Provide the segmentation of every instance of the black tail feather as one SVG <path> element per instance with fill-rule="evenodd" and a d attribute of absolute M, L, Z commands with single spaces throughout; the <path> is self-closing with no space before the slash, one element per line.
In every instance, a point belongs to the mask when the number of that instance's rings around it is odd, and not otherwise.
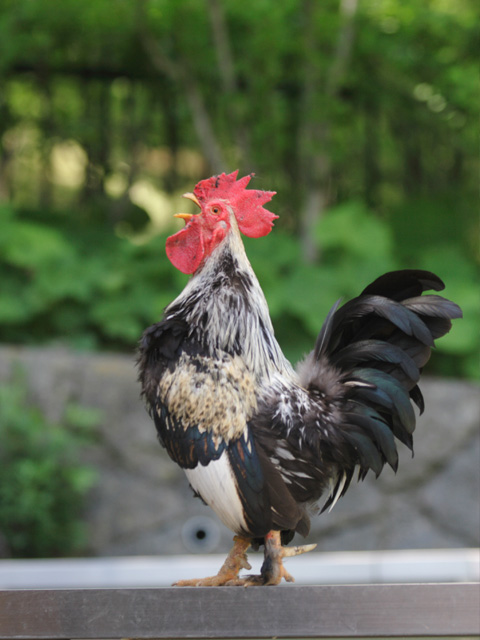
<path fill-rule="evenodd" d="M 398 301 L 421 295 L 424 291 L 431 290 L 440 291 L 445 288 L 443 281 L 436 275 L 431 272 L 423 270 L 412 270 L 406 269 L 387 273 L 382 275 L 369 285 L 362 291 L 361 295 L 380 295 Z"/>
<path fill-rule="evenodd" d="M 332 307 L 329 312 L 323 324 L 316 341 L 314 349 L 314 359 L 318 360 L 326 347 L 331 338 L 332 324 L 336 313 L 339 306 L 341 302 L 340 298 Z"/>
<path fill-rule="evenodd" d="M 417 384 L 423 367 L 427 363 L 435 340 L 446 334 L 451 328 L 451 320 L 462 317 L 462 312 L 456 304 L 438 295 L 420 295 L 429 288 L 439 292 L 445 285 L 434 273 L 418 270 L 403 270 L 383 275 L 365 288 L 361 295 L 338 308 L 338 303 L 330 312 L 316 342 L 314 353 L 316 360 L 328 361 L 336 370 L 345 387 L 342 412 L 343 423 L 338 429 L 349 447 L 353 449 L 361 480 L 370 468 L 377 476 L 386 462 L 396 471 L 398 459 L 394 436 L 413 452 L 413 434 L 416 419 L 412 401 L 423 413 L 424 407 L 423 396 Z M 354 470 L 344 470 L 351 476 Z"/>
<path fill-rule="evenodd" d="M 419 410 L 420 415 L 424 413 L 425 407 L 423 395 L 420 389 L 417 384 L 413 389 L 410 390 L 409 394 L 411 399 L 415 404 Z"/>
<path fill-rule="evenodd" d="M 356 425 L 361 428 L 364 432 L 372 436 L 380 451 L 385 461 L 396 471 L 398 466 L 398 453 L 396 449 L 394 437 L 393 433 L 386 422 L 382 419 L 380 414 L 376 411 L 365 406 L 360 406 L 355 409 L 357 410 L 350 413 L 344 413 L 349 425 Z"/>
<path fill-rule="evenodd" d="M 394 344 L 385 343 L 383 340 L 363 340 L 347 346 L 341 349 L 331 356 L 331 360 L 332 364 L 342 369 L 346 369 L 353 366 L 361 364 L 369 366 L 376 361 L 378 367 L 380 363 L 385 363 L 390 365 L 389 369 L 394 373 L 396 369 L 400 368 L 407 378 L 414 382 L 418 381 L 420 374 L 419 370 L 412 358 L 400 347 Z"/>

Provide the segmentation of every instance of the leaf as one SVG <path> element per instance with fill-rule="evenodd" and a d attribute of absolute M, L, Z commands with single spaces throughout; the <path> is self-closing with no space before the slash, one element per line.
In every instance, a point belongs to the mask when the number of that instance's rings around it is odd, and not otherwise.
<path fill-rule="evenodd" d="M 34 268 L 51 261 L 57 261 L 67 257 L 70 249 L 68 242 L 54 229 L 41 224 L 37 224 L 29 222 L 16 221 L 8 223 L 2 231 L 0 242 L 0 248 L 6 261 L 15 266 L 27 268 Z"/>
<path fill-rule="evenodd" d="M 360 258 L 369 258 L 373 253 L 378 257 L 383 259 L 391 257 L 393 245 L 391 232 L 386 224 L 365 209 L 364 205 L 359 202 L 351 201 L 338 206 L 328 211 L 317 226 L 316 237 L 319 244 L 323 249 L 341 249 Z"/>
<path fill-rule="evenodd" d="M 82 510 L 87 490 L 95 483 L 96 475 L 93 469 L 79 461 L 79 456 L 86 441 L 84 433 L 50 423 L 38 408 L 28 404 L 23 372 L 17 370 L 12 382 L 0 384 L 0 521 L 2 525 L 2 534 L 13 557 L 41 557 L 72 554 L 79 551 L 85 542 L 81 522 Z M 88 408 L 84 408 L 85 425 L 93 416 Z M 81 409 L 77 408 L 74 417 L 79 418 Z"/>

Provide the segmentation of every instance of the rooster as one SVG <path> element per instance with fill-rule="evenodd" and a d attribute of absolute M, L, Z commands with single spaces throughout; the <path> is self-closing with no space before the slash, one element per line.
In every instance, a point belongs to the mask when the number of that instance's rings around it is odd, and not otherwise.
<path fill-rule="evenodd" d="M 411 449 L 415 418 L 412 400 L 422 413 L 425 405 L 417 383 L 435 340 L 450 331 L 452 319 L 461 317 L 459 306 L 437 295 L 421 295 L 426 289 L 441 290 L 445 286 L 435 274 L 419 270 L 403 270 L 385 274 L 366 287 L 360 295 L 341 306 L 338 301 L 328 313 L 312 351 L 294 370 L 275 339 L 266 299 L 246 255 L 240 233 L 255 238 L 268 235 L 277 216 L 263 207 L 276 192 L 247 189 L 251 175 L 237 180 L 238 171 L 202 180 L 187 197 L 200 207 L 200 214 L 175 214 L 186 222 L 184 228 L 166 240 L 166 254 L 174 266 L 184 273 L 193 275 L 182 292 L 165 310 L 162 320 L 145 330 L 139 347 L 139 376 L 143 394 L 162 443 L 171 458 L 183 469 L 193 490 L 235 534 L 233 546 L 218 574 L 207 578 L 178 581 L 179 586 L 271 585 L 294 580 L 283 565 L 283 558 L 312 550 L 316 545 L 286 547 L 296 532 L 304 536 L 309 532 L 310 515 L 324 498 L 322 511 L 330 509 L 347 490 L 356 471 L 362 480 L 370 469 L 377 477 L 386 463 L 396 472 L 398 460 L 395 438 Z M 259 575 L 239 576 L 241 569 L 249 569 L 247 549 L 264 544 L 264 561 Z"/>

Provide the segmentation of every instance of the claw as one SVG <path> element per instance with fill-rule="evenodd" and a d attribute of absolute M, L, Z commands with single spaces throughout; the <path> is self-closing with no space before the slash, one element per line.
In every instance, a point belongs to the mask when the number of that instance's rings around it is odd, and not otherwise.
<path fill-rule="evenodd" d="M 253 569 L 252 568 L 245 555 L 245 557 L 241 559 L 239 563 L 241 569 L 249 570 Z"/>
<path fill-rule="evenodd" d="M 251 540 L 240 536 L 234 536 L 234 544 L 225 561 L 217 575 L 201 579 L 194 579 L 182 580 L 175 582 L 172 586 L 186 587 L 184 586 L 197 587 L 202 586 L 206 587 L 217 586 L 237 586 L 243 583 L 243 579 L 237 578 L 241 569 L 251 570 L 251 566 L 248 561 L 246 551 L 250 545 Z"/>
<path fill-rule="evenodd" d="M 310 551 L 316 548 L 317 544 L 311 544 L 292 547 L 282 547 L 281 542 L 280 531 L 270 531 L 265 538 L 265 559 L 261 569 L 261 575 L 263 579 L 263 584 L 268 585 L 276 585 L 280 583 L 282 578 L 289 582 L 294 582 L 294 578 L 287 572 L 283 565 L 283 558 L 299 555 Z"/>
<path fill-rule="evenodd" d="M 282 547 L 282 553 L 283 557 L 290 557 L 302 554 L 311 551 L 317 547 L 317 544 L 309 544 L 307 545 L 298 546 L 290 547 Z"/>
<path fill-rule="evenodd" d="M 283 566 L 283 558 L 291 557 L 311 551 L 316 548 L 317 544 L 311 544 L 284 548 L 281 544 L 280 531 L 270 531 L 265 537 L 265 558 L 259 575 L 251 575 L 243 577 L 238 576 L 241 569 L 251 570 L 251 566 L 248 561 L 246 552 L 252 540 L 238 536 L 234 536 L 234 545 L 217 575 L 201 579 L 180 580 L 172 586 L 189 586 L 193 587 L 204 586 L 241 586 L 246 587 L 255 586 L 278 585 L 282 579 L 288 582 L 294 582 L 294 579 Z"/>
<path fill-rule="evenodd" d="M 226 584 L 229 586 L 245 586 L 243 587 L 278 585 L 283 579 L 290 583 L 294 582 L 293 576 L 287 571 L 283 565 L 283 559 L 287 557 L 291 557 L 308 552 L 316 548 L 317 544 L 312 544 L 290 547 L 283 547 L 281 544 L 280 531 L 271 531 L 265 537 L 265 558 L 259 575 L 250 575 L 242 578 L 238 577 L 232 579 Z"/>

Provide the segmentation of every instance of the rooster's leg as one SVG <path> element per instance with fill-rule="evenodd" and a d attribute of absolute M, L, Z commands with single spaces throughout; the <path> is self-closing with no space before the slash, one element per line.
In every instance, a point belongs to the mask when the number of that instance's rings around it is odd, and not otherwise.
<path fill-rule="evenodd" d="M 238 536 L 234 536 L 234 545 L 228 555 L 224 563 L 220 569 L 217 575 L 201 579 L 190 579 L 177 581 L 173 586 L 218 586 L 237 585 L 239 580 L 238 575 L 241 569 L 252 569 L 248 562 L 246 552 L 251 543 L 251 539 Z"/>
<path fill-rule="evenodd" d="M 261 568 L 260 575 L 256 576 L 249 576 L 243 579 L 237 579 L 234 584 L 246 586 L 276 585 L 280 583 L 283 577 L 288 582 L 294 582 L 294 578 L 287 572 L 283 565 L 283 558 L 289 557 L 302 554 L 312 550 L 317 546 L 313 544 L 291 547 L 283 547 L 281 543 L 281 536 L 280 531 L 275 531 L 271 530 L 265 537 L 265 552 L 264 561 Z"/>

